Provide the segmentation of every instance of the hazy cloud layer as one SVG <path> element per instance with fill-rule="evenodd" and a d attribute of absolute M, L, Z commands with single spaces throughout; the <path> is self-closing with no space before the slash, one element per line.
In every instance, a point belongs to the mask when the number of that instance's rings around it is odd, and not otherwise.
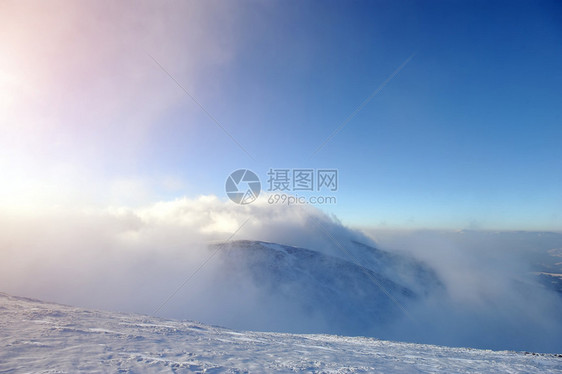
<path fill-rule="evenodd" d="M 320 249 L 328 253 L 338 254 L 336 246 L 316 228 L 319 223 L 342 241 L 350 237 L 369 242 L 364 235 L 345 228 L 318 210 L 270 206 L 266 203 L 241 206 L 224 202 L 213 196 L 206 196 L 194 200 L 186 199 L 157 203 L 148 207 L 139 209 L 119 208 L 97 209 L 89 211 L 52 211 L 47 214 L 21 217 L 6 215 L 1 217 L 3 229 L 0 235 L 2 254 L 0 278 L 6 292 L 40 297 L 62 302 L 150 313 L 211 253 L 206 249 L 209 242 L 226 240 L 246 222 L 234 239 L 251 239 L 278 242 L 303 247 Z M 212 274 L 212 262 L 198 275 Z"/>
<path fill-rule="evenodd" d="M 55 211 L 42 215 L 19 217 L 4 215 L 0 217 L 3 229 L 0 234 L 0 284 L 3 292 L 77 305 L 115 310 L 153 313 L 212 253 L 208 248 L 209 242 L 226 240 L 245 222 L 234 238 L 269 241 L 318 250 L 326 254 L 347 258 L 333 241 L 345 244 L 352 240 L 375 244 L 365 234 L 348 228 L 315 208 L 271 206 L 265 202 L 239 206 L 211 196 L 195 199 L 182 199 L 154 204 L 140 209 L 112 208 L 84 211 Z M 411 234 L 375 234 L 380 247 L 419 258 L 435 269 L 446 286 L 446 296 L 425 301 L 409 311 L 413 319 L 399 319 L 398 323 L 387 326 L 386 337 L 414 341 L 467 346 L 556 351 L 562 342 L 562 327 L 559 314 L 561 305 L 559 296 L 537 285 L 531 273 L 532 260 L 549 249 L 562 247 L 559 234 L 539 237 L 536 233 L 497 234 L 476 232 L 452 233 L 422 232 Z M 227 279 L 221 271 L 219 258 L 213 258 L 158 311 L 158 315 L 195 320 L 237 328 L 306 331 L 308 326 L 322 327 L 322 316 L 310 315 L 294 305 L 281 304 L 275 296 L 264 298 L 262 290 L 244 273 Z"/>

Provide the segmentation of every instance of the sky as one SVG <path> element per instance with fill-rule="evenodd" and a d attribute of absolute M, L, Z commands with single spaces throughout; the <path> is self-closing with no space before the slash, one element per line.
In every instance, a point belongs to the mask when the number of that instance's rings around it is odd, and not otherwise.
<path fill-rule="evenodd" d="M 140 207 L 176 199 L 215 196 L 226 204 L 225 182 L 231 171 L 247 168 L 257 173 L 265 190 L 268 169 L 338 169 L 337 203 L 318 207 L 350 227 L 401 228 L 534 230 L 562 230 L 562 102 L 562 8 L 559 3 L 544 1 L 399 1 L 166 1 L 162 2 L 56 1 L 0 1 L 0 206 L 4 215 L 17 216 L 40 212 L 117 207 Z"/>

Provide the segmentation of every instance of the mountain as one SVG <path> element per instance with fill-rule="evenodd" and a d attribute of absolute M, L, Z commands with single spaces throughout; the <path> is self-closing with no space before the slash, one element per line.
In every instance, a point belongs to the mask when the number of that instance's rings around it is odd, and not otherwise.
<path fill-rule="evenodd" d="M 0 293 L 0 373 L 7 373 L 97 373 L 101 372 L 122 373 L 176 373 L 199 372 L 217 373 L 270 372 L 395 373 L 413 372 L 454 373 L 482 372 L 491 373 L 562 373 L 562 355 L 483 350 L 391 342 L 370 338 L 323 335 L 304 335 L 237 331 L 186 321 L 168 320 L 136 314 L 127 314 L 85 309 L 43 302 Z"/>
<path fill-rule="evenodd" d="M 315 332 L 382 337 L 389 323 L 408 316 L 408 309 L 425 298 L 444 291 L 444 286 L 432 269 L 418 261 L 356 242 L 350 242 L 342 251 L 341 257 L 325 254 L 319 251 L 259 241 L 236 241 L 212 245 L 212 249 L 220 255 L 221 273 L 225 279 L 234 280 L 241 274 L 247 274 L 253 284 L 259 290 L 258 307 L 273 305 L 291 306 L 294 314 L 312 316 L 316 319 L 304 327 L 301 318 L 294 317 L 294 325 L 285 324 L 282 331 L 301 332 Z M 245 327 L 255 330 L 256 326 L 249 325 Z M 271 329 L 266 325 L 261 325 L 261 329 Z"/>

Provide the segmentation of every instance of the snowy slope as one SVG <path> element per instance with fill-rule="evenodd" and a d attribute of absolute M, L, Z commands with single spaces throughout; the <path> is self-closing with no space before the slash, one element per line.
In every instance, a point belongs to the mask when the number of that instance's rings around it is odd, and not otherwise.
<path fill-rule="evenodd" d="M 320 335 L 303 335 L 234 331 L 193 322 L 177 321 L 132 314 L 125 314 L 88 310 L 0 294 L 0 373 L 21 373 L 34 372 L 51 373 L 106 372 L 140 373 L 147 372 L 201 372 L 224 373 L 257 372 L 397 373 L 410 372 L 459 373 L 467 372 L 496 373 L 562 373 L 562 355 L 529 354 L 506 351 L 499 352 L 391 342 L 367 338 Z"/>

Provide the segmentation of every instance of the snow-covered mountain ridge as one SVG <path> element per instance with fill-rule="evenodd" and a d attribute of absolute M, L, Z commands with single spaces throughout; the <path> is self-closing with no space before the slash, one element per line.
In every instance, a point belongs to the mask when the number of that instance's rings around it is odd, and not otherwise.
<path fill-rule="evenodd" d="M 0 294 L 0 373 L 64 373 L 87 372 L 159 373 L 206 372 L 212 373 L 277 372 L 373 373 L 402 373 L 407 372 L 458 373 L 478 372 L 493 373 L 562 373 L 562 355 L 546 354 L 528 354 L 521 352 L 483 350 L 391 342 L 369 338 L 326 335 L 305 335 L 236 331 L 194 322 L 169 320 L 141 315 L 90 310 Z"/>
<path fill-rule="evenodd" d="M 406 309 L 432 295 L 442 292 L 445 288 L 433 270 L 420 262 L 356 242 L 348 242 L 340 257 L 314 250 L 266 242 L 241 240 L 222 244 L 215 244 L 211 249 L 218 250 L 222 276 L 229 282 L 236 282 L 240 274 L 244 274 L 259 290 L 257 307 L 264 308 L 271 304 L 289 306 L 294 314 L 316 317 L 304 326 L 295 317 L 295 326 L 288 323 L 283 326 L 283 332 L 296 332 L 329 333 L 381 337 L 390 322 L 405 317 Z M 256 327 L 270 330 L 268 325 Z M 257 329 L 252 325 L 243 328 Z"/>

